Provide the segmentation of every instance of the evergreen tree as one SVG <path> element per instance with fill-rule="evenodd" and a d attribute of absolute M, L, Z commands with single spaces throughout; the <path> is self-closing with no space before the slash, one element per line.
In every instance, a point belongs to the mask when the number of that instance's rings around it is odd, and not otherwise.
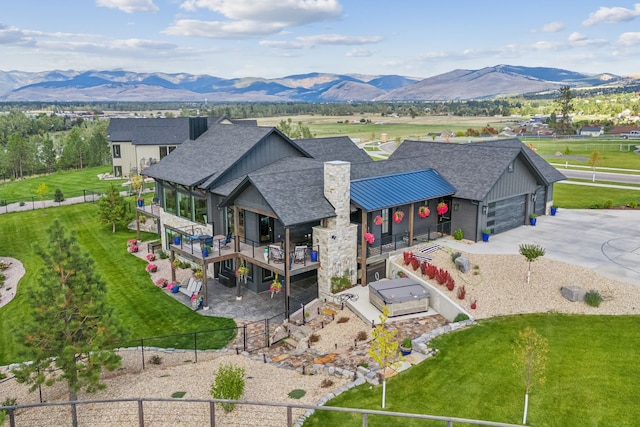
<path fill-rule="evenodd" d="M 561 134 L 570 134 L 574 133 L 572 128 L 571 123 L 570 113 L 574 111 L 573 101 L 573 95 L 569 86 L 564 86 L 559 89 L 559 97 L 556 102 L 561 113 L 560 117 L 557 118 L 558 123 L 557 128 Z"/>
<path fill-rule="evenodd" d="M 26 357 L 30 361 L 13 370 L 17 380 L 31 385 L 30 392 L 44 384 L 48 386 L 62 380 L 68 384 L 70 401 L 76 400 L 78 391 L 84 389 L 90 393 L 106 387 L 100 381 L 101 368 L 112 370 L 120 365 L 120 358 L 110 347 L 123 338 L 122 331 L 107 302 L 107 290 L 105 284 L 94 270 L 94 261 L 81 251 L 74 233 L 67 235 L 60 221 L 56 220 L 47 231 L 49 244 L 46 249 L 35 249 L 45 263 L 41 269 L 37 287 L 31 291 L 28 307 L 31 312 L 17 332 L 18 341 L 25 343 Z"/>
<path fill-rule="evenodd" d="M 103 223 L 112 225 L 112 232 L 115 233 L 117 225 L 126 225 L 130 217 L 127 210 L 127 201 L 119 193 L 115 186 L 111 185 L 109 191 L 98 200 L 99 216 L 101 222 Z"/>

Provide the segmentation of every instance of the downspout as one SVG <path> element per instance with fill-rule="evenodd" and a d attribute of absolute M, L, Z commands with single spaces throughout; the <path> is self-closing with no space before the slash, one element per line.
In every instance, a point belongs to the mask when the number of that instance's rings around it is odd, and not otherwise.
<path fill-rule="evenodd" d="M 361 274 L 361 285 L 366 287 L 367 283 L 367 243 L 363 235 L 367 232 L 367 213 L 365 210 L 361 210 L 361 221 L 362 225 L 361 230 Z"/>
<path fill-rule="evenodd" d="M 290 231 L 289 227 L 285 227 L 284 251 L 285 257 L 284 263 L 285 281 L 285 318 L 289 319 L 290 313 L 290 303 L 289 299 L 290 295 L 290 250 L 289 252 L 290 244 Z"/>

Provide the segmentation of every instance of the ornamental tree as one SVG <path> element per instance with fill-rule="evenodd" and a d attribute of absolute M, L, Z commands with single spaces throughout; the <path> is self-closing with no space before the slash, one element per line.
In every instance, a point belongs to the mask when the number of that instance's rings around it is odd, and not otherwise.
<path fill-rule="evenodd" d="M 523 425 L 527 422 L 528 403 L 530 390 L 535 383 L 543 384 L 545 380 L 544 373 L 546 369 L 546 364 L 548 349 L 548 341 L 543 337 L 533 328 L 527 326 L 525 329 L 520 331 L 516 340 L 513 345 L 513 349 L 515 357 L 514 367 L 520 370 L 525 387 L 525 399 L 523 419 Z"/>
<path fill-rule="evenodd" d="M 373 338 L 367 354 L 374 359 L 383 370 L 382 377 L 383 390 L 382 393 L 382 408 L 385 409 L 386 393 L 386 379 L 387 369 L 398 359 L 398 343 L 395 338 L 397 334 L 397 330 L 390 330 L 386 328 L 386 322 L 388 318 L 389 308 L 385 305 L 379 318 L 381 322 L 374 329 L 372 333 Z"/>
<path fill-rule="evenodd" d="M 111 185 L 109 191 L 98 200 L 99 216 L 101 222 L 103 223 L 112 225 L 112 232 L 115 233 L 117 225 L 126 225 L 129 219 L 129 214 L 127 211 L 127 204 L 125 199 L 120 195 L 115 186 Z"/>
<path fill-rule="evenodd" d="M 519 248 L 520 254 L 524 256 L 528 260 L 528 265 L 527 284 L 531 283 L 530 282 L 531 270 L 531 263 L 540 257 L 545 255 L 545 249 L 538 245 L 532 244 L 521 244 Z"/>
<path fill-rule="evenodd" d="M 81 250 L 74 233 L 67 235 L 60 221 L 56 220 L 47 231 L 49 244 L 45 250 L 36 246 L 36 251 L 43 261 L 36 287 L 29 294 L 28 314 L 16 332 L 18 342 L 24 342 L 26 360 L 31 360 L 12 371 L 18 382 L 29 384 L 31 392 L 43 384 L 49 386 L 59 381 L 68 383 L 69 399 L 73 401 L 77 399 L 77 392 L 83 389 L 88 392 L 94 392 L 106 387 L 100 380 L 101 369 L 113 370 L 119 366 L 121 358 L 110 348 L 123 338 L 123 333 L 111 307 L 107 303 L 107 289 L 105 284 L 94 270 L 94 261 Z"/>

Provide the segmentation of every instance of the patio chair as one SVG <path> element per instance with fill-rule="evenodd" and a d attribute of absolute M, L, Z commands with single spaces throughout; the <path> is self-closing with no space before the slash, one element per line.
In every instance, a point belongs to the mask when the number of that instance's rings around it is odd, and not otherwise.
<path fill-rule="evenodd" d="M 221 248 L 228 248 L 229 243 L 232 241 L 232 234 L 230 231 L 223 240 L 222 238 L 220 241 Z"/>
<path fill-rule="evenodd" d="M 282 249 L 279 246 L 275 245 L 269 245 L 269 258 L 274 262 L 284 262 L 284 253 Z"/>
<path fill-rule="evenodd" d="M 304 263 L 306 256 L 307 246 L 295 246 L 294 253 L 294 262 L 297 263 Z"/>

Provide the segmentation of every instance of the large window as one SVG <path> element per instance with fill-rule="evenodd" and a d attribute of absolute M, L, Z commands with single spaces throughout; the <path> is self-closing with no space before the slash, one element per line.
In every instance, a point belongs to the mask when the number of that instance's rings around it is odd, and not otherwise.
<path fill-rule="evenodd" d="M 165 185 L 163 188 L 163 195 L 164 207 L 165 211 L 170 213 L 177 214 L 176 195 L 176 191 L 174 188 Z"/>
<path fill-rule="evenodd" d="M 119 144 L 115 144 L 112 146 L 113 158 L 121 158 L 121 151 L 120 146 Z"/>
<path fill-rule="evenodd" d="M 174 146 L 160 146 L 159 149 L 159 158 L 162 159 L 172 152 L 172 151 L 176 149 L 176 148 L 175 144 Z"/>
<path fill-rule="evenodd" d="M 176 214 L 179 216 L 187 219 L 192 220 L 192 208 L 191 197 L 189 194 L 178 191 L 177 195 L 178 197 L 178 202 L 179 212 Z"/>
<path fill-rule="evenodd" d="M 195 216 L 194 220 L 199 223 L 206 224 L 207 222 L 207 204 L 206 199 L 198 197 L 194 197 L 194 208 Z"/>

